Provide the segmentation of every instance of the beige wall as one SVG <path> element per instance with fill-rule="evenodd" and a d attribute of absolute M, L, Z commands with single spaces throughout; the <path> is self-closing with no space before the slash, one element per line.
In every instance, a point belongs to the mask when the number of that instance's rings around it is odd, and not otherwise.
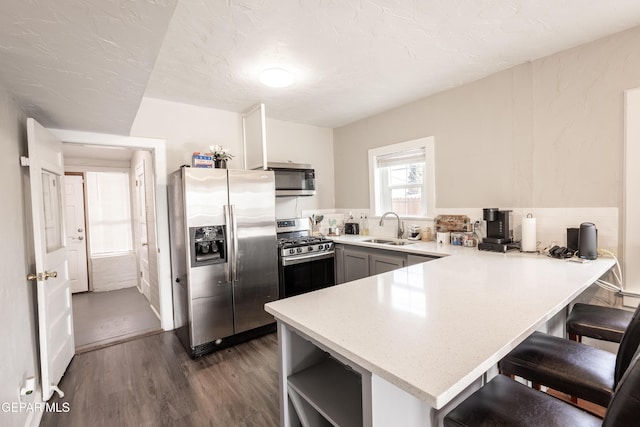
<path fill-rule="evenodd" d="M 26 275 L 32 271 L 32 239 L 28 198 L 28 168 L 20 168 L 19 155 L 27 155 L 26 140 L 26 117 L 4 89 L 0 87 L 0 193 L 3 201 L 0 205 L 0 236 L 0 277 L 0 339 L 0 402 L 19 402 L 19 388 L 27 377 L 39 377 L 37 361 L 35 283 L 26 280 Z M 24 411 L 20 413 L 0 413 L 0 426 L 23 426 L 30 422 L 35 413 Z M 29 403 L 40 400 L 41 393 L 38 379 L 38 391 L 24 398 L 22 402 Z"/>
<path fill-rule="evenodd" d="M 235 156 L 228 164 L 228 168 L 243 168 L 242 131 L 242 120 L 239 114 L 231 112 L 150 98 L 145 97 L 142 101 L 131 129 L 130 136 L 166 139 L 167 170 L 158 173 L 169 173 L 177 169 L 183 164 L 191 164 L 191 156 L 194 151 L 206 152 L 211 145 L 221 145 L 229 150 Z"/>
<path fill-rule="evenodd" d="M 334 130 L 334 149 L 337 207 L 369 207 L 367 149 L 426 136 L 435 136 L 437 208 L 494 207 L 622 207 L 623 90 L 640 86 L 640 27 L 594 42 L 500 72 L 475 82 L 440 93 Z"/>
<path fill-rule="evenodd" d="M 227 168 L 242 168 L 244 163 L 243 152 L 242 115 L 238 113 L 195 106 L 150 98 L 144 98 L 131 130 L 131 136 L 162 138 L 167 141 L 167 174 L 176 169 L 182 164 L 190 164 L 192 151 L 204 151 L 211 145 L 217 144 L 229 149 L 235 157 L 228 163 Z M 332 129 L 270 119 L 268 105 L 266 105 L 267 121 L 266 125 L 268 162 L 290 161 L 298 163 L 311 163 L 316 170 L 316 175 L 318 191 L 316 196 L 295 198 L 289 197 L 277 199 L 277 217 L 298 215 L 302 209 L 334 208 L 333 134 Z"/>
<path fill-rule="evenodd" d="M 313 209 L 326 209 L 335 207 L 334 194 L 333 135 L 333 129 L 300 124 L 272 119 L 267 119 L 267 130 L 268 162 L 289 162 L 311 164 L 316 174 L 316 195 L 308 197 L 278 197 L 276 203 L 277 209 L 276 216 L 279 218 L 299 216 L 302 210 Z"/>

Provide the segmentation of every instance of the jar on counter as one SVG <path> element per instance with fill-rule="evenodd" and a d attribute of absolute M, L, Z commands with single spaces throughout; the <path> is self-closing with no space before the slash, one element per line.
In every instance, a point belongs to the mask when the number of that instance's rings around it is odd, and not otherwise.
<path fill-rule="evenodd" d="M 463 246 L 465 234 L 464 232 L 451 232 L 451 244 L 454 245 L 459 246 Z"/>
<path fill-rule="evenodd" d="M 462 245 L 466 247 L 473 247 L 477 246 L 476 236 L 474 232 L 465 232 L 463 238 L 463 243 Z"/>

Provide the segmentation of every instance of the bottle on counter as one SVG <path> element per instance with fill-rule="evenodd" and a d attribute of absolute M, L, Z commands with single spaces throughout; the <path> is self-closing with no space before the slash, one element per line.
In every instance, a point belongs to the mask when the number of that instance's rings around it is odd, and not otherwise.
<path fill-rule="evenodd" d="M 369 229 L 367 216 L 365 215 L 362 221 L 360 229 L 360 234 L 365 236 L 369 235 Z"/>

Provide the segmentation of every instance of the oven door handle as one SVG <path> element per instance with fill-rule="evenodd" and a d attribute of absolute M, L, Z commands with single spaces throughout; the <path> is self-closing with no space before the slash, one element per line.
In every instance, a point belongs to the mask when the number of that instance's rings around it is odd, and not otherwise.
<path fill-rule="evenodd" d="M 282 259 L 282 266 L 288 266 L 318 260 L 330 258 L 334 258 L 334 250 L 330 251 L 324 252 L 320 254 L 315 254 L 303 255 L 292 257 Z"/>

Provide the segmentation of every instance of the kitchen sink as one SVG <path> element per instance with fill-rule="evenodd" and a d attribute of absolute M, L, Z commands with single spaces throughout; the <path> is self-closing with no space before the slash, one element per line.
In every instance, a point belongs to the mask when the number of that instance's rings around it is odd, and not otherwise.
<path fill-rule="evenodd" d="M 394 242 L 393 240 L 381 239 L 367 239 L 369 240 L 365 240 L 362 242 L 370 243 L 389 244 Z"/>
<path fill-rule="evenodd" d="M 401 246 L 406 245 L 414 243 L 412 242 L 401 241 L 382 239 L 368 239 L 370 240 L 365 240 L 362 242 L 370 243 L 374 243 L 390 245 Z"/>

